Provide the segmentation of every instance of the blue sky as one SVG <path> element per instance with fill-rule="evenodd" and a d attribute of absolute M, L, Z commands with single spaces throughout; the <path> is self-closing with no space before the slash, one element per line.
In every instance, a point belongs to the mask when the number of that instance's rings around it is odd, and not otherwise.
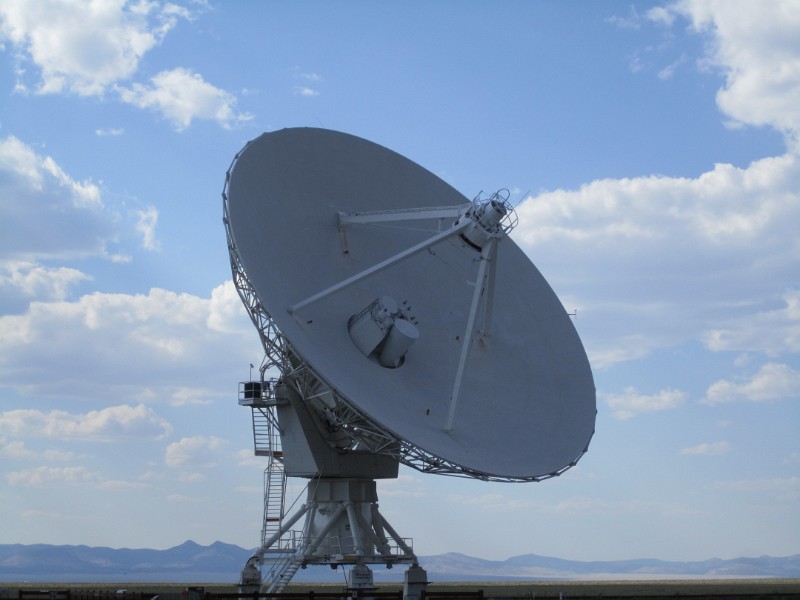
<path fill-rule="evenodd" d="M 800 553 L 800 229 L 800 8 L 796 2 L 721 1 L 564 3 L 548 2 L 108 2 L 5 0 L 0 9 L 0 543 L 50 543 L 165 548 L 189 540 L 256 546 L 260 531 L 262 459 L 253 458 L 249 413 L 236 404 L 237 385 L 262 358 L 258 341 L 231 283 L 219 198 L 226 169 L 241 146 L 264 131 L 294 126 L 320 126 L 361 136 L 406 155 L 472 198 L 478 191 L 510 188 L 521 221 L 512 236 L 544 274 L 576 321 L 593 367 L 598 394 L 597 433 L 580 465 L 559 478 L 536 484 L 494 484 L 425 475 L 403 468 L 399 480 L 379 483 L 382 512 L 422 556 L 452 551 L 493 559 L 528 553 L 591 560 L 651 557 L 676 560 Z"/>

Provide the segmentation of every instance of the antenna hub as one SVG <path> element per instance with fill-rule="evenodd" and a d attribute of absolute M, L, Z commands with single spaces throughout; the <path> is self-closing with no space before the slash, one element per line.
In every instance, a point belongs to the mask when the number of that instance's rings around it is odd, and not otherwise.
<path fill-rule="evenodd" d="M 507 189 L 497 190 L 489 199 L 482 199 L 480 194 L 473 199 L 473 206 L 468 210 L 456 221 L 456 225 L 460 224 L 467 220 L 473 221 L 460 235 L 466 242 L 477 249 L 482 249 L 491 238 L 499 238 L 509 233 L 517 224 L 517 215 L 508 200 L 510 194 Z"/>
<path fill-rule="evenodd" d="M 366 357 L 375 359 L 384 367 L 395 368 L 401 365 L 409 348 L 419 337 L 419 331 L 413 322 L 407 303 L 399 304 L 390 296 L 383 296 L 376 299 L 359 313 L 351 317 L 348 322 L 348 329 L 351 339 L 356 346 Z"/>

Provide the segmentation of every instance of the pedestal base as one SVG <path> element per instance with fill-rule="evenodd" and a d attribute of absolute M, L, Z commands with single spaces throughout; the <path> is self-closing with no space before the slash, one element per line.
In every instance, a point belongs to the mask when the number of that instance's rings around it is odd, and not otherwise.
<path fill-rule="evenodd" d="M 404 593 L 403 591 L 404 600 L 417 600 L 421 597 L 422 591 L 427 590 L 428 581 L 426 571 L 416 563 L 408 568 L 405 574 L 404 581 Z"/>

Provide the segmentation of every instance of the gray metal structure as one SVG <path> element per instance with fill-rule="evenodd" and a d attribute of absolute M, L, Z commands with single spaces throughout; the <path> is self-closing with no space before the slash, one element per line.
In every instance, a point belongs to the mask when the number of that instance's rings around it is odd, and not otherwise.
<path fill-rule="evenodd" d="M 354 565 L 352 587 L 370 587 L 366 564 L 410 564 L 410 596 L 423 579 L 410 543 L 399 536 L 378 511 L 375 479 L 396 477 L 399 463 L 427 472 L 498 481 L 537 481 L 560 475 L 586 452 L 595 427 L 595 389 L 587 357 L 569 316 L 544 278 L 508 236 L 517 219 L 504 191 L 470 200 L 423 168 L 384 147 L 350 135 L 322 129 L 300 128 L 266 133 L 244 146 L 228 171 L 223 195 L 225 224 L 235 284 L 266 349 L 259 380 L 243 384 L 239 402 L 252 409 L 256 453 L 266 455 L 264 525 L 261 549 L 249 573 L 259 564 L 266 591 L 280 591 L 297 569 L 309 564 Z M 284 515 L 285 476 L 309 478 L 307 502 L 291 517 Z M 303 530 L 291 529 L 303 517 Z"/>

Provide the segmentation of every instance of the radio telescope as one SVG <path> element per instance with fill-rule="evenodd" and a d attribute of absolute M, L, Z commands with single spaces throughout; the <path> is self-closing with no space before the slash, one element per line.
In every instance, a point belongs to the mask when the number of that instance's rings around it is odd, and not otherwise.
<path fill-rule="evenodd" d="M 397 477 L 400 462 L 422 472 L 498 481 L 539 481 L 562 474 L 587 451 L 595 423 L 595 388 L 587 356 L 567 312 L 538 270 L 508 235 L 518 221 L 505 190 L 470 200 L 421 166 L 377 144 L 346 134 L 317 128 L 295 128 L 266 133 L 245 145 L 228 170 L 223 193 L 224 219 L 234 282 L 266 351 L 256 379 L 240 384 L 239 403 L 252 409 L 255 454 L 268 457 L 264 480 L 264 517 L 260 548 L 242 572 L 242 586 L 280 592 L 300 568 L 314 564 L 351 565 L 349 586 L 356 588 L 372 587 L 371 565 L 406 565 L 406 595 L 417 596 L 427 582 L 409 539 L 401 537 L 379 511 L 375 480 Z M 308 479 L 306 502 L 290 515 L 285 502 L 287 476 Z"/>

